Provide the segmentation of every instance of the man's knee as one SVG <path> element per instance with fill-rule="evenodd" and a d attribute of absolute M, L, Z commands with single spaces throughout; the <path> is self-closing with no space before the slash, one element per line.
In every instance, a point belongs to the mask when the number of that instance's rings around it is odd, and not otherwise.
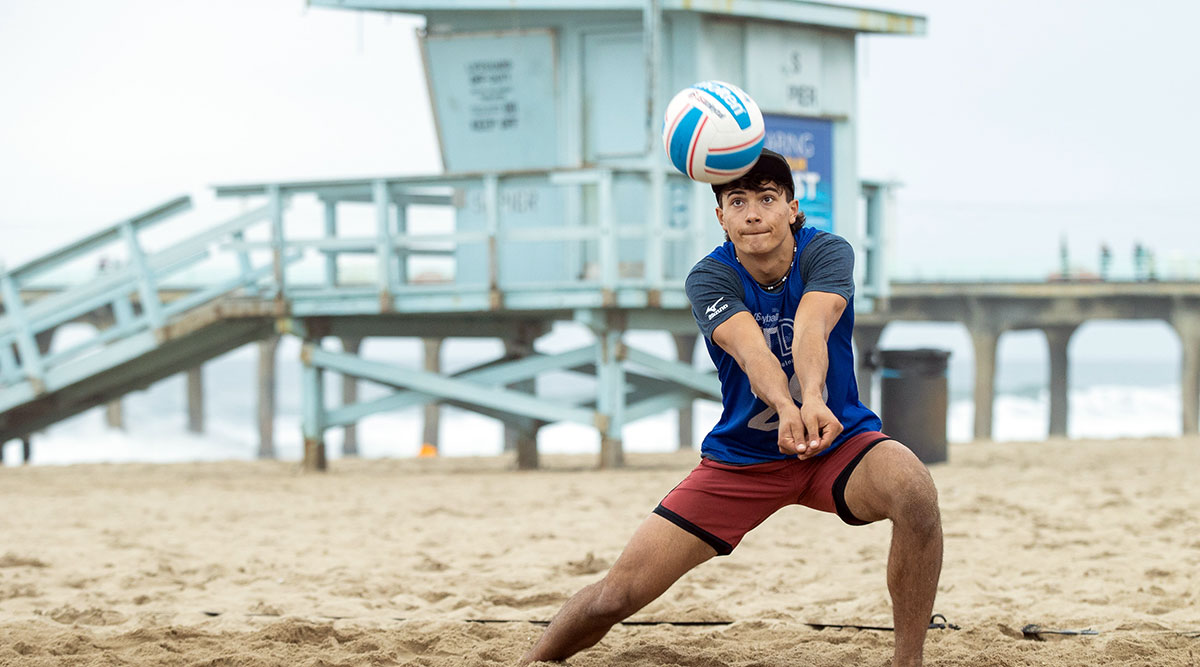
<path fill-rule="evenodd" d="M 641 526 L 607 575 L 590 590 L 586 610 L 590 616 L 614 623 L 623 620 L 654 600 L 687 571 L 716 555 L 712 547 L 657 514 L 651 514 Z"/>
<path fill-rule="evenodd" d="M 892 478 L 893 484 L 889 513 L 889 518 L 896 524 L 921 535 L 935 535 L 940 529 L 940 514 L 937 489 L 928 470 L 910 450 L 903 447 L 905 454 L 900 457 L 901 463 Z"/>
<path fill-rule="evenodd" d="M 896 441 L 886 441 L 877 446 L 868 454 L 855 472 L 847 489 L 847 499 L 853 493 L 855 503 L 862 507 L 865 514 L 874 520 L 885 518 L 904 528 L 921 533 L 932 533 L 940 527 L 937 490 L 928 469 L 908 448 Z"/>
<path fill-rule="evenodd" d="M 626 619 L 641 608 L 635 592 L 631 587 L 608 577 L 593 585 L 597 588 L 592 600 L 588 607 L 588 613 L 594 618 L 611 624 L 615 624 Z"/>

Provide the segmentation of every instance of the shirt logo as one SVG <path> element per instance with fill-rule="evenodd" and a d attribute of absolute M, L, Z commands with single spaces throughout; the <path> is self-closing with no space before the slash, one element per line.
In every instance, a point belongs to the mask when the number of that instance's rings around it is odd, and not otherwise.
<path fill-rule="evenodd" d="M 723 301 L 724 297 L 720 297 L 707 308 L 705 312 L 709 321 L 713 319 L 718 315 L 729 307 L 729 304 L 721 304 L 721 301 Z"/>

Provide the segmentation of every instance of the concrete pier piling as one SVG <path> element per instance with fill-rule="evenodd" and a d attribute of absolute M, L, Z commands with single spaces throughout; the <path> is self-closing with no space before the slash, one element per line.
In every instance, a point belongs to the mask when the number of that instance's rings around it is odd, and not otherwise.
<path fill-rule="evenodd" d="M 1000 331 L 992 327 L 978 325 L 969 329 L 975 355 L 974 402 L 975 409 L 973 435 L 976 440 L 991 440 L 993 436 L 993 417 L 996 357 L 997 345 Z"/>
<path fill-rule="evenodd" d="M 1050 437 L 1066 437 L 1069 417 L 1069 373 L 1068 352 L 1069 342 L 1077 327 L 1073 325 L 1061 325 L 1042 328 L 1047 339 L 1050 365 L 1049 374 L 1049 385 L 1050 409 L 1048 433 Z"/>
<path fill-rule="evenodd" d="M 1185 309 L 1181 308 L 1174 313 L 1170 321 L 1179 336 L 1181 345 L 1181 377 L 1182 432 L 1186 435 L 1195 435 L 1200 433 L 1200 303 L 1196 307 Z"/>

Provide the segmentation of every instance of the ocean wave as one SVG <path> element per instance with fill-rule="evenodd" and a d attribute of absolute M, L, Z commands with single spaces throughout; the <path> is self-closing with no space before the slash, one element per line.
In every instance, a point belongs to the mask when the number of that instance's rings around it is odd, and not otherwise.
<path fill-rule="evenodd" d="M 1179 385 L 1153 387 L 1109 385 L 1097 385 L 1069 392 L 1067 437 L 1103 439 L 1141 437 L 1178 436 L 1182 433 L 1181 394 Z M 1048 434 L 1049 412 L 1049 393 L 1043 390 L 1035 396 L 1003 394 L 997 396 L 993 414 L 993 438 L 999 441 L 1044 440 Z M 948 439 L 953 442 L 964 442 L 972 440 L 974 413 L 973 401 L 968 398 L 953 401 L 949 407 Z"/>
<path fill-rule="evenodd" d="M 152 411 L 136 403 L 127 407 L 125 431 L 107 428 L 102 410 L 93 410 L 35 435 L 33 463 L 56 465 L 98 462 L 175 462 L 255 458 L 258 450 L 258 430 L 245 411 L 210 415 L 205 435 L 186 433 L 183 413 Z M 1177 436 L 1181 434 L 1181 403 L 1179 385 L 1157 387 L 1098 385 L 1070 392 L 1069 438 L 1113 438 Z M 367 417 L 358 424 L 359 455 L 366 458 L 402 458 L 415 456 L 422 446 L 422 415 L 418 409 Z M 439 435 L 442 456 L 490 456 L 503 452 L 504 427 L 493 419 L 455 408 L 443 407 Z M 1035 395 L 998 394 L 994 409 L 994 439 L 1001 441 L 1035 441 L 1048 437 L 1049 395 L 1043 390 Z M 629 452 L 666 452 L 678 448 L 677 414 L 669 411 L 628 424 L 624 432 L 624 447 Z M 593 427 L 562 423 L 544 426 L 539 433 L 539 451 L 548 454 L 574 454 L 599 452 L 600 436 Z M 275 422 L 275 455 L 282 460 L 299 460 L 302 452 L 302 435 L 298 416 L 284 413 Z M 974 409 L 971 399 L 952 400 L 947 415 L 947 437 L 952 443 L 972 440 Z M 721 405 L 708 401 L 696 401 L 692 428 L 698 441 L 720 417 Z M 332 428 L 325 435 L 330 459 L 342 456 L 343 428 Z M 5 464 L 15 465 L 20 459 L 20 442 L 13 441 L 5 445 Z"/>

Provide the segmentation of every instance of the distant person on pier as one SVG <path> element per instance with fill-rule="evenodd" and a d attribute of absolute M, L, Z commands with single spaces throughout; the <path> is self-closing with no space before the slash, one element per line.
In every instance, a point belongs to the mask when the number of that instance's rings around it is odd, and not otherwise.
<path fill-rule="evenodd" d="M 658 597 L 685 573 L 716 555 L 729 555 L 747 533 L 779 509 L 797 504 L 832 513 L 851 526 L 889 519 L 894 524 L 886 577 L 893 604 L 895 628 L 894 666 L 920 665 L 942 563 L 942 536 L 936 489 L 927 469 L 909 449 L 880 432 L 881 420 L 859 401 L 851 341 L 853 325 L 853 251 L 841 237 L 803 226 L 790 166 L 784 157 L 766 149 L 751 171 L 734 182 L 712 186 L 717 202 L 716 216 L 728 240 L 699 262 L 687 277 L 687 294 L 721 381 L 724 411 L 717 425 L 703 438 L 701 463 L 644 520 L 606 576 L 570 597 L 522 662 L 562 660 L 597 643 L 612 627 Z M 781 570 L 819 572 L 823 565 L 780 562 Z"/>

